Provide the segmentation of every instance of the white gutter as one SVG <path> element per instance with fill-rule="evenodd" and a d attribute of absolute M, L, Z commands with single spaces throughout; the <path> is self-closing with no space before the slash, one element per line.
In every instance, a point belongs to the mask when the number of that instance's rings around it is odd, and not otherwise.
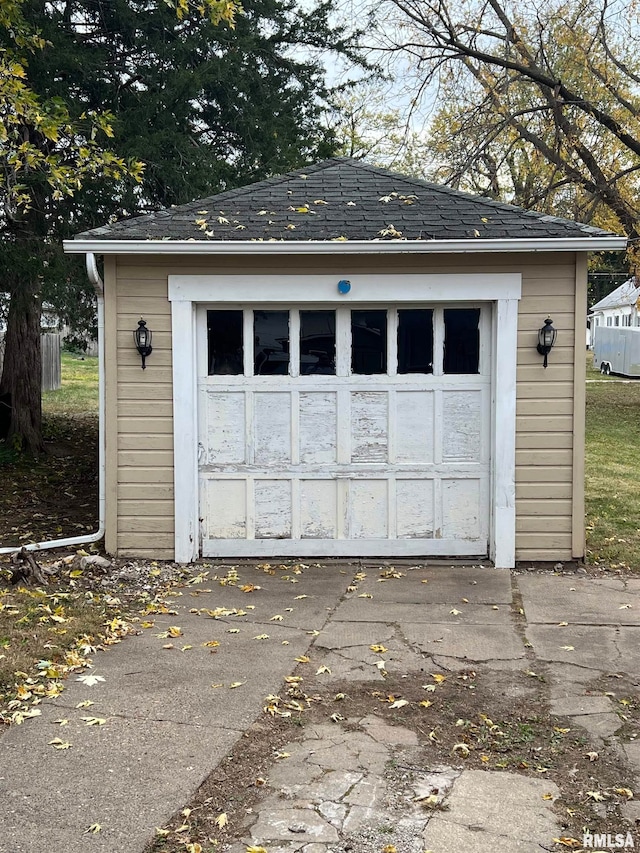
<path fill-rule="evenodd" d="M 88 277 L 95 288 L 97 299 L 98 335 L 99 402 L 99 447 L 98 451 L 99 473 L 99 513 L 98 530 L 92 534 L 33 543 L 17 547 L 0 547 L 0 554 L 9 554 L 19 552 L 23 548 L 28 551 L 38 551 L 94 543 L 101 540 L 105 533 L 106 483 L 105 472 L 106 468 L 105 449 L 105 362 L 104 353 L 105 349 L 104 334 L 104 286 L 98 271 L 94 254 L 90 252 L 86 254 L 86 265 Z"/>
<path fill-rule="evenodd" d="M 133 254 L 194 254 L 251 255 L 286 254 L 291 255 L 324 254 L 472 253 L 608 251 L 626 249 L 628 238 L 619 236 L 583 237 L 533 239 L 529 238 L 507 239 L 419 240 L 364 241 L 360 240 L 299 241 L 289 240 L 248 241 L 232 240 L 114 240 L 86 239 L 68 240 L 64 242 L 64 249 L 66 253 Z"/>

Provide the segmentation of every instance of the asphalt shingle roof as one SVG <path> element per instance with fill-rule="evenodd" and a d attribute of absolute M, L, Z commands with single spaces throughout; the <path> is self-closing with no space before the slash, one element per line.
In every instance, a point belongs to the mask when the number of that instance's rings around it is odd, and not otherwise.
<path fill-rule="evenodd" d="M 312 166 L 193 202 L 115 223 L 78 234 L 77 239 L 121 240 L 268 241 L 396 240 L 527 239 L 569 238 L 605 236 L 610 233 L 597 228 L 474 196 L 349 159 L 333 158 Z"/>

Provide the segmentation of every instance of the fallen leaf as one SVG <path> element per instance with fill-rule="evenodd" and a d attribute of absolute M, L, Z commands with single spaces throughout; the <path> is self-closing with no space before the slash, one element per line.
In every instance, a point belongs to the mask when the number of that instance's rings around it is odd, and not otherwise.
<path fill-rule="evenodd" d="M 458 754 L 466 758 L 469 755 L 470 751 L 469 747 L 463 743 L 457 743 L 453 746 L 452 751 L 453 753 Z"/>
<path fill-rule="evenodd" d="M 294 660 L 300 663 L 308 663 L 310 662 L 310 658 L 306 655 L 302 655 L 297 657 Z"/>
<path fill-rule="evenodd" d="M 559 623 L 558 622 L 558 627 L 567 627 L 569 622 L 563 621 Z"/>
<path fill-rule="evenodd" d="M 553 799 L 553 794 L 549 792 L 547 792 L 542 795 L 542 799 L 546 801 L 552 801 Z"/>
<path fill-rule="evenodd" d="M 565 836 L 562 836 L 558 838 L 553 838 L 554 842 L 570 848 L 575 849 L 582 848 L 582 842 L 574 838 Z"/>
<path fill-rule="evenodd" d="M 395 845 L 391 844 L 387 844 L 389 845 L 385 845 L 382 849 L 382 853 L 397 853 L 397 849 Z"/>
<path fill-rule="evenodd" d="M 601 802 L 605 800 L 605 796 L 601 792 L 597 791 L 587 791 L 586 793 L 587 797 L 597 802 Z"/>
<path fill-rule="evenodd" d="M 276 621 L 280 622 L 283 621 L 283 616 L 278 614 L 272 616 L 269 621 Z"/>
<path fill-rule="evenodd" d="M 75 707 L 76 709 L 80 709 L 87 708 L 95 704 L 93 701 L 89 700 L 85 700 L 85 701 L 78 703 Z"/>
<path fill-rule="evenodd" d="M 84 832 L 84 834 L 90 833 L 95 834 L 100 832 L 102 828 L 100 824 L 96 823 L 94 823 L 89 826 Z"/>
<path fill-rule="evenodd" d="M 215 824 L 222 830 L 228 823 L 228 818 L 227 814 L 223 812 L 215 820 Z"/>
<path fill-rule="evenodd" d="M 94 686 L 100 682 L 104 682 L 105 678 L 100 675 L 95 675 L 91 673 L 77 676 L 76 680 L 81 682 L 87 686 Z"/>
<path fill-rule="evenodd" d="M 192 843 L 188 843 L 185 848 L 186 853 L 202 853 L 203 849 L 201 845 L 197 841 Z"/>
<path fill-rule="evenodd" d="M 634 798 L 634 792 L 628 788 L 624 787 L 618 787 L 613 789 L 615 792 L 629 800 Z"/>
<path fill-rule="evenodd" d="M 230 689 L 234 689 L 239 687 L 245 684 L 247 682 L 234 682 L 229 685 Z"/>
<path fill-rule="evenodd" d="M 184 652 L 192 649 L 192 645 L 183 645 L 185 646 L 181 647 L 181 652 Z"/>
<path fill-rule="evenodd" d="M 146 620 L 141 623 L 141 627 L 145 629 L 148 629 L 154 627 L 155 623 L 152 621 Z"/>
<path fill-rule="evenodd" d="M 245 853 L 268 853 L 268 852 L 264 847 L 260 846 L 256 846 L 252 845 L 252 846 L 247 847 Z"/>
<path fill-rule="evenodd" d="M 308 596 L 306 594 L 302 594 L 295 597 L 294 600 L 299 600 L 306 599 Z"/>
<path fill-rule="evenodd" d="M 565 645 L 567 646 L 561 646 L 560 648 L 563 650 L 569 651 L 573 651 L 575 650 L 574 646 L 570 645 Z"/>
<path fill-rule="evenodd" d="M 390 706 L 391 709 L 395 709 L 403 707 L 409 704 L 408 700 L 403 699 L 399 699 L 399 700 L 394 701 Z"/>
<path fill-rule="evenodd" d="M 261 635 L 257 635 L 252 639 L 259 640 L 267 640 L 269 639 L 269 635 L 267 634 L 259 634 Z"/>
<path fill-rule="evenodd" d="M 103 726 L 106 722 L 106 718 L 101 718 L 90 716 L 85 717 L 81 717 L 87 726 Z"/>
<path fill-rule="evenodd" d="M 449 611 L 450 614 L 455 616 L 460 615 L 463 613 L 455 608 L 454 608 Z"/>
<path fill-rule="evenodd" d="M 371 650 L 376 653 L 384 653 L 389 650 L 383 645 L 381 644 L 374 644 L 370 646 Z"/>
<path fill-rule="evenodd" d="M 447 676 L 440 673 L 435 673 L 437 674 L 432 674 L 432 677 L 436 683 L 441 683 L 445 681 L 447 677 Z"/>
<path fill-rule="evenodd" d="M 316 675 L 323 674 L 329 674 L 331 673 L 331 669 L 325 665 L 321 665 L 316 672 Z"/>
<path fill-rule="evenodd" d="M 64 741 L 60 738 L 56 738 L 49 742 L 48 741 L 48 745 L 52 745 L 56 749 L 61 750 L 65 750 L 71 748 L 71 743 Z"/>
<path fill-rule="evenodd" d="M 61 725 L 59 726 L 64 726 L 69 724 L 69 720 L 62 718 L 64 719 L 59 719 L 52 721 L 55 723 Z"/>
<path fill-rule="evenodd" d="M 256 585 L 252 584 L 249 584 L 251 583 L 240 586 L 240 590 L 245 593 L 250 593 L 261 589 L 261 587 Z"/>
<path fill-rule="evenodd" d="M 423 700 L 419 702 L 419 706 L 426 708 L 430 707 L 434 704 L 429 700 Z"/>
<path fill-rule="evenodd" d="M 183 633 L 181 628 L 177 626 L 170 626 L 167 632 L 167 636 L 175 638 L 183 635 Z"/>
<path fill-rule="evenodd" d="M 599 753 L 595 751 L 591 751 L 586 753 L 585 756 L 586 757 L 592 762 L 597 761 L 599 757 Z"/>
<path fill-rule="evenodd" d="M 619 609 L 628 609 L 632 608 L 632 605 L 630 604 L 622 604 L 624 605 L 620 605 Z"/>

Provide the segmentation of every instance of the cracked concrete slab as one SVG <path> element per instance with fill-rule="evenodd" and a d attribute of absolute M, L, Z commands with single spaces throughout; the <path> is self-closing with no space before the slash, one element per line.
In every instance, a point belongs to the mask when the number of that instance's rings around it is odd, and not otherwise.
<path fill-rule="evenodd" d="M 640 630 L 635 627 L 622 626 L 622 627 L 594 625 L 571 625 L 563 628 L 546 625 L 529 625 L 526 630 L 526 637 L 532 645 L 536 656 L 542 660 L 569 664 L 601 672 L 622 672 L 637 673 L 640 668 Z"/>
<path fill-rule="evenodd" d="M 410 624 L 403 622 L 402 629 L 408 641 L 429 655 L 436 655 L 441 658 L 452 658 L 464 661 L 474 662 L 500 660 L 519 660 L 525 657 L 524 645 L 513 627 L 502 625 L 474 625 Z"/>
<path fill-rule="evenodd" d="M 322 571 L 303 573 L 296 584 L 252 570 L 251 580 L 263 588 L 248 595 L 229 585 L 208 593 L 187 588 L 170 604 L 177 614 L 151 615 L 155 626 L 95 656 L 93 673 L 106 679 L 90 687 L 71 677 L 60 697 L 41 703 L 42 716 L 3 733 L 0 760 L 0 798 L 11 805 L 0 810 L 0 853 L 40 853 L 44 850 L 86 853 L 88 825 L 99 822 L 102 832 L 91 836 L 92 853 L 141 850 L 163 823 L 185 802 L 260 712 L 266 695 L 277 691 L 295 665 L 295 657 L 306 652 L 313 637 L 310 628 L 321 629 L 350 580 L 339 567 L 324 567 Z M 248 615 L 220 620 L 190 612 L 192 608 L 213 610 L 219 606 L 243 608 Z M 285 625 L 286 605 L 299 614 L 302 628 Z M 59 736 L 73 745 L 67 750 L 56 750 L 48 742 Z M 80 717 L 89 715 L 106 719 L 103 726 L 86 726 Z M 172 625 L 182 628 L 178 638 L 155 637 Z M 201 644 L 214 638 L 220 642 L 214 654 Z M 69 726 L 52 725 L 55 718 L 70 718 Z M 84 699 L 95 703 L 85 710 L 76 707 Z M 269 622 L 274 614 L 283 614 L 283 623 Z M 252 639 L 267 632 L 269 640 Z M 229 628 L 239 629 L 240 634 L 228 634 Z M 175 649 L 161 648 L 170 641 Z"/>
<path fill-rule="evenodd" d="M 366 593 L 374 595 L 373 601 L 402 603 L 410 605 L 419 604 L 453 604 L 465 598 L 471 603 L 480 604 L 510 604 L 512 599 L 510 574 L 509 570 L 472 566 L 426 566 L 410 568 L 402 566 L 396 569 L 403 577 L 383 579 L 389 567 L 367 568 L 363 570 L 366 574 L 366 579 L 357 582 L 358 594 Z"/>
<path fill-rule="evenodd" d="M 597 581 L 542 575 L 519 576 L 518 585 L 523 599 L 525 612 L 528 623 L 552 624 L 566 621 L 571 625 L 578 624 L 595 625 L 640 625 L 640 600 L 636 591 L 631 592 L 624 589 L 621 582 L 608 582 L 604 586 Z"/>
<path fill-rule="evenodd" d="M 493 853 L 498 849 L 503 853 L 532 853 L 546 847 L 557 828 L 555 815 L 542 798 L 543 794 L 550 793 L 555 799 L 559 794 L 558 788 L 547 780 L 532 779 L 514 774 L 490 771 L 468 770 L 461 773 L 447 799 L 448 811 L 436 813 L 422 836 L 426 847 L 436 853 L 455 850 L 478 853 Z"/>

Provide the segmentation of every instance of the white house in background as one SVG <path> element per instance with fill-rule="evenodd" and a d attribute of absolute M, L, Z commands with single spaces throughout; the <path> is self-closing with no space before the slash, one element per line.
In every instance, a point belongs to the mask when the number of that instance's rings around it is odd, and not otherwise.
<path fill-rule="evenodd" d="M 590 348 L 593 346 L 594 330 L 596 326 L 620 327 L 640 327 L 640 313 L 638 305 L 640 297 L 640 288 L 636 284 L 636 278 L 630 278 L 592 307 L 588 314 L 589 328 L 587 338 L 587 344 Z"/>

